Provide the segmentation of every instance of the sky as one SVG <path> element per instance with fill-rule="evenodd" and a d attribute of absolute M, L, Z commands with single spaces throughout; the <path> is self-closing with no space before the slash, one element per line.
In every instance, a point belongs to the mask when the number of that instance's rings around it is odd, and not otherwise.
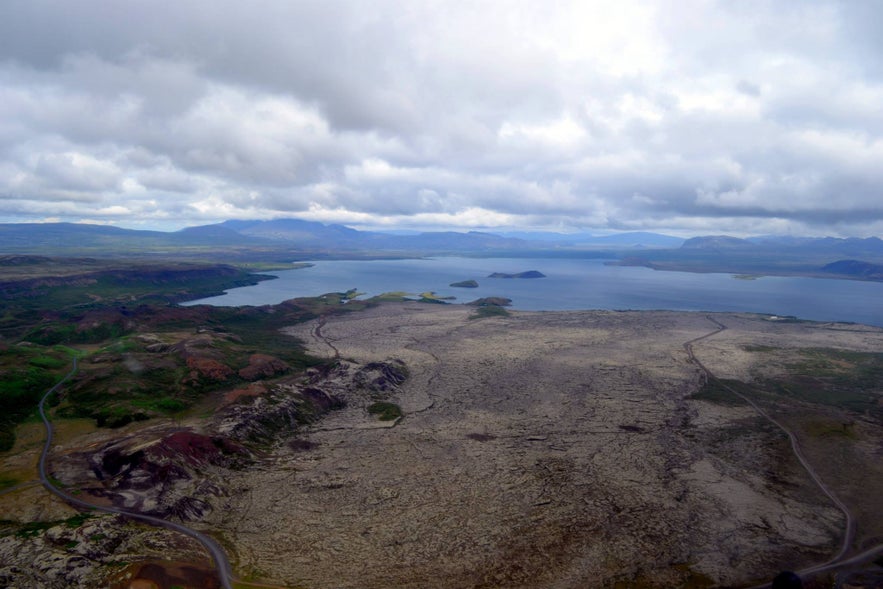
<path fill-rule="evenodd" d="M 72 221 L 169 230 L 232 219 L 298 218 L 370 229 L 470 230 L 649 231 L 677 234 L 882 236 L 883 227 L 883 2 L 657 0 L 643 1 L 321 0 L 317 1 L 217 0 L 4 0 L 0 5 L 0 222 Z"/>

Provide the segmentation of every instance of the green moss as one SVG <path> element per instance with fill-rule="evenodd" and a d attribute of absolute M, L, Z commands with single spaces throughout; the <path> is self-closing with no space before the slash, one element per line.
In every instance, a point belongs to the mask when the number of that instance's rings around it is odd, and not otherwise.
<path fill-rule="evenodd" d="M 379 420 L 384 421 L 390 421 L 395 420 L 403 416 L 403 412 L 399 406 L 393 403 L 380 401 L 369 405 L 367 409 L 370 414 L 378 416 Z"/>
<path fill-rule="evenodd" d="M 20 479 L 10 476 L 7 474 L 0 474 L 0 490 L 10 488 L 20 483 Z"/>
<path fill-rule="evenodd" d="M 84 522 L 93 517 L 90 513 L 81 513 L 64 520 L 43 521 L 27 522 L 19 525 L 8 521 L 3 522 L 4 527 L 12 527 L 16 528 L 15 535 L 20 537 L 27 538 L 38 536 L 48 529 L 59 525 L 63 525 L 72 529 L 80 527 Z M 77 545 L 77 541 L 66 547 L 71 548 Z"/>
<path fill-rule="evenodd" d="M 815 420 L 802 425 L 802 430 L 811 436 L 827 438 L 835 438 L 856 439 L 854 423 L 845 423 L 841 421 L 821 420 Z"/>
<path fill-rule="evenodd" d="M 741 347 L 744 351 L 751 352 L 763 353 L 772 352 L 776 350 L 777 348 L 771 346 L 761 345 L 745 345 Z"/>
<path fill-rule="evenodd" d="M 54 357 L 41 355 L 29 360 L 29 364 L 38 368 L 51 369 L 57 369 L 69 364 L 65 359 L 61 359 Z"/>
<path fill-rule="evenodd" d="M 16 536 L 24 538 L 30 538 L 35 537 L 41 534 L 46 530 L 58 524 L 55 522 L 28 522 L 23 524 L 22 524 L 16 532 Z"/>
<path fill-rule="evenodd" d="M 64 524 L 69 528 L 77 528 L 81 526 L 85 522 L 93 517 L 91 514 L 83 512 L 85 513 L 79 513 L 63 521 Z"/>
<path fill-rule="evenodd" d="M 114 406 L 100 409 L 91 414 L 99 427 L 117 428 L 122 427 L 134 421 L 143 421 L 149 419 L 149 415 L 142 411 L 136 410 L 134 411 L 130 408 L 126 406 Z"/>
<path fill-rule="evenodd" d="M 745 393 L 746 384 L 739 381 L 712 378 L 696 392 L 690 395 L 690 399 L 706 401 L 723 405 L 734 406 L 746 405 L 745 401 L 733 393 L 730 389 Z"/>
<path fill-rule="evenodd" d="M 495 305 L 487 305 L 485 306 L 481 306 L 476 309 L 475 313 L 469 316 L 469 319 L 476 319 L 492 317 L 503 317 L 511 315 L 505 308 Z"/>

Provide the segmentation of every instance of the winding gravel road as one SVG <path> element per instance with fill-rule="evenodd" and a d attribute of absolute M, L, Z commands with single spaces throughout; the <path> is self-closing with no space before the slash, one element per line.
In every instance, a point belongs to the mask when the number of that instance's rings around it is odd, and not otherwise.
<path fill-rule="evenodd" d="M 710 317 L 706 318 L 718 327 L 713 331 L 684 343 L 683 347 L 689 356 L 689 360 L 701 369 L 707 380 L 716 380 L 720 386 L 746 402 L 762 417 L 774 425 L 788 436 L 794 454 L 800 463 L 819 488 L 845 516 L 845 529 L 840 549 L 835 555 L 823 563 L 797 571 L 801 576 L 810 575 L 860 563 L 878 554 L 883 553 L 883 543 L 849 558 L 845 558 L 854 540 L 856 525 L 854 517 L 849 509 L 836 495 L 821 478 L 804 454 L 793 431 L 771 416 L 755 402 L 722 382 L 694 355 L 693 344 L 717 334 L 727 329 L 725 325 Z M 771 586 L 767 584 L 754 586 L 750 589 L 761 589 Z"/>
<path fill-rule="evenodd" d="M 44 394 L 39 403 L 38 408 L 40 416 L 46 429 L 46 441 L 40 456 L 38 469 L 40 481 L 47 490 L 75 507 L 90 510 L 124 516 L 185 534 L 201 543 L 210 553 L 214 561 L 221 585 L 225 589 L 233 589 L 232 582 L 232 569 L 225 552 L 216 541 L 204 534 L 180 524 L 151 516 L 124 510 L 118 508 L 95 505 L 82 500 L 53 485 L 48 476 L 46 470 L 47 457 L 52 445 L 53 435 L 53 427 L 45 412 L 45 401 L 70 378 L 76 373 L 78 366 L 74 356 L 72 369 L 63 378 Z"/>

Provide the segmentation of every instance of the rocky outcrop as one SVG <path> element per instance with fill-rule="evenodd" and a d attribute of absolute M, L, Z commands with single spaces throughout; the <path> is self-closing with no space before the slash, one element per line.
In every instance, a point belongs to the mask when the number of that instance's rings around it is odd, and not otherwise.
<path fill-rule="evenodd" d="M 384 399 L 394 392 L 408 377 L 407 368 L 401 360 L 392 359 L 382 362 L 372 362 L 363 366 L 346 362 L 310 369 L 304 378 L 297 382 L 277 385 L 265 394 L 258 396 L 239 396 L 239 402 L 229 405 L 218 418 L 217 431 L 226 437 L 244 442 L 271 443 L 289 438 L 305 425 L 312 423 L 328 412 L 352 403 L 363 404 L 368 400 Z"/>
<path fill-rule="evenodd" d="M 455 282 L 450 284 L 451 287 L 466 288 L 477 288 L 479 285 L 477 281 L 473 280 L 465 280 L 463 281 Z"/>
<path fill-rule="evenodd" d="M 127 525 L 124 518 L 113 516 L 75 518 L 51 523 L 48 528 L 30 531 L 25 528 L 2 530 L 0 537 L 0 587 L 61 589 L 66 588 L 88 589 L 108 586 L 108 571 L 120 572 L 120 564 L 133 559 L 152 558 L 166 559 L 172 554 L 199 562 L 201 558 L 201 549 L 197 543 L 174 532 L 140 526 Z M 217 586 L 201 584 L 198 586 Z"/>
<path fill-rule="evenodd" d="M 242 445 L 219 436 L 208 436 L 183 429 L 146 443 L 138 438 L 128 438 L 106 444 L 93 453 L 83 456 L 94 478 L 92 484 L 83 488 L 84 493 L 108 500 L 118 507 L 160 517 L 176 517 L 185 521 L 197 520 L 211 510 L 210 497 L 223 494 L 220 484 L 213 482 L 204 475 L 207 471 L 242 468 L 251 461 L 251 453 Z"/>
<path fill-rule="evenodd" d="M 407 368 L 401 360 L 394 359 L 383 362 L 372 362 L 357 370 L 353 377 L 354 383 L 359 387 L 377 393 L 387 393 L 401 385 L 408 377 Z"/>
<path fill-rule="evenodd" d="M 222 414 L 217 423 L 217 428 L 224 436 L 245 442 L 262 443 L 270 443 L 290 437 L 301 427 L 314 421 L 332 409 L 343 406 L 343 402 L 325 387 L 287 384 L 274 387 L 266 394 L 255 397 L 241 397 L 243 402 L 230 405 Z"/>

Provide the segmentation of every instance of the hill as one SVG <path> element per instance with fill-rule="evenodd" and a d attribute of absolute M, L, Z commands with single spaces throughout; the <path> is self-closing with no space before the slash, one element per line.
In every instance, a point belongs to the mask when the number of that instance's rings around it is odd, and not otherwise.
<path fill-rule="evenodd" d="M 876 237 L 864 238 L 801 238 L 768 236 L 745 239 L 724 235 L 694 237 L 685 241 L 681 247 L 674 249 L 663 249 L 638 252 L 621 252 L 624 256 L 614 264 L 644 266 L 655 269 L 696 272 L 720 272 L 762 275 L 796 275 L 871 280 L 883 280 L 877 267 L 883 264 L 883 241 Z"/>
<path fill-rule="evenodd" d="M 845 276 L 870 280 L 883 280 L 883 265 L 879 264 L 874 264 L 857 260 L 840 260 L 823 266 L 822 271 Z"/>

